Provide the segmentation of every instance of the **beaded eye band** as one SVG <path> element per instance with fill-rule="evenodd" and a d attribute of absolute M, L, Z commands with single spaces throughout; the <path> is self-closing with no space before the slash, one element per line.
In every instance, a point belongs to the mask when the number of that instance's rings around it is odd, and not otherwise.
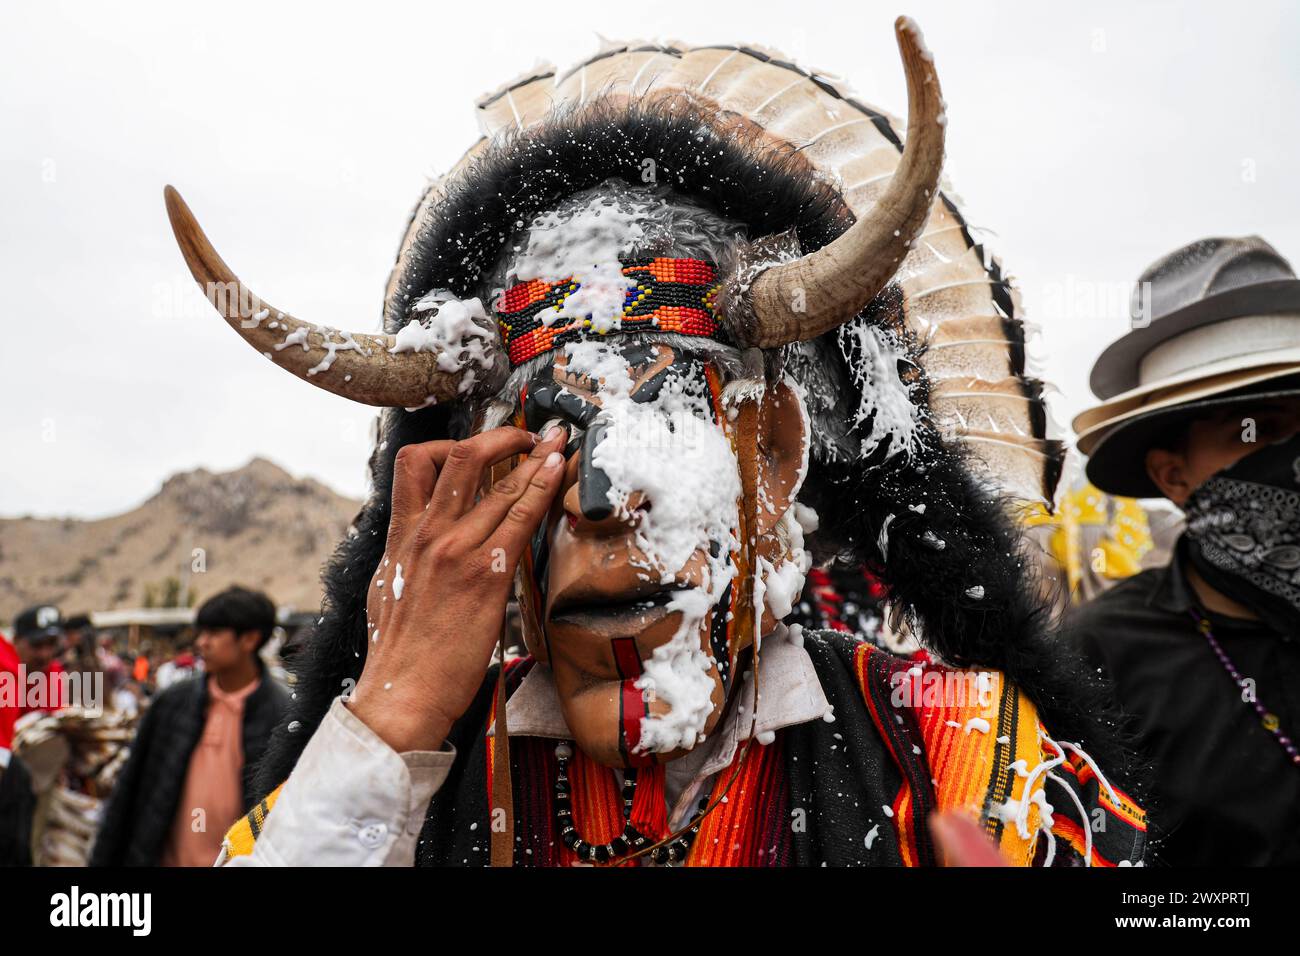
<path fill-rule="evenodd" d="M 731 342 L 715 310 L 718 286 L 714 264 L 701 259 L 657 257 L 622 261 L 622 273 L 636 282 L 627 292 L 621 318 L 608 332 L 658 331 L 710 338 L 725 343 Z M 538 315 L 551 308 L 557 309 L 581 286 L 576 280 L 569 279 L 554 283 L 532 280 L 514 285 L 503 293 L 494 312 L 512 368 L 536 356 L 591 335 L 591 318 L 562 318 L 547 326 Z"/>

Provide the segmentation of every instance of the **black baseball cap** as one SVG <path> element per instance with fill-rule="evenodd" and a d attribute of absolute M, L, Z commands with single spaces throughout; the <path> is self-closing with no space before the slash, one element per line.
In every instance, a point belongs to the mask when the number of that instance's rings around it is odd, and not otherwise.
<path fill-rule="evenodd" d="M 47 604 L 42 604 L 24 610 L 14 620 L 14 637 L 38 643 L 58 638 L 64 634 L 64 624 L 62 615 L 57 607 Z"/>

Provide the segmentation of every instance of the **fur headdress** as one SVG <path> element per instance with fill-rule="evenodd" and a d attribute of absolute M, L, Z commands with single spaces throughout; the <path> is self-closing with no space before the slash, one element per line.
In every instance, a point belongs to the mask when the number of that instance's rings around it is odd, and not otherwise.
<path fill-rule="evenodd" d="M 769 375 L 780 369 L 802 386 L 815 437 L 801 499 L 818 512 L 821 525 L 808 541 L 816 559 L 866 563 L 884 584 L 895 612 L 910 617 L 923 643 L 950 664 L 999 668 L 1026 689 L 1058 737 L 1083 740 L 1104 763 L 1114 727 L 1102 725 L 1091 677 L 1046 634 L 1044 602 L 1005 500 L 1052 497 L 1063 452 L 1047 435 L 1041 383 L 1026 375 L 1023 327 L 1014 291 L 994 258 L 976 240 L 954 201 L 916 170 L 920 161 L 937 177 L 945 119 L 930 56 L 911 21 L 900 19 L 897 29 L 910 84 L 909 160 L 897 120 L 856 100 L 834 83 L 760 49 L 617 44 L 564 74 L 543 68 L 479 102 L 482 137 L 447 176 L 430 186 L 412 213 L 387 290 L 383 336 L 353 335 L 307 325 L 266 305 L 250 317 L 222 309 L 233 326 L 279 364 L 335 392 L 389 407 L 372 461 L 373 494 L 325 570 L 325 613 L 306 654 L 292 709 L 260 773 L 267 790 L 285 778 L 334 697 L 360 676 L 366 653 L 366 593 L 386 540 L 394 456 L 405 444 L 467 435 L 466 406 L 500 388 L 505 367 L 467 369 L 393 350 L 395 336 L 417 317 L 430 290 L 480 296 L 512 235 L 565 198 L 613 179 L 656 184 L 743 227 L 749 241 L 732 266 L 721 309 L 736 342 L 756 350 Z M 817 258 L 835 268 L 837 241 L 891 211 L 899 216 L 892 259 L 868 264 L 879 274 L 868 297 L 809 337 L 782 334 L 807 314 L 780 315 L 780 295 L 759 280 Z M 176 193 L 168 201 L 181 246 L 201 283 L 243 287 L 207 243 Z M 897 210 L 899 185 L 910 176 L 926 194 L 921 206 Z M 828 308 L 813 288 L 804 309 L 816 314 Z"/>

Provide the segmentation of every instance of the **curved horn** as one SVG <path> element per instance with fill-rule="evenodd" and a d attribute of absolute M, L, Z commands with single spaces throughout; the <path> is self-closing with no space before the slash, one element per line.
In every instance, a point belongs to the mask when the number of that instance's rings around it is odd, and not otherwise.
<path fill-rule="evenodd" d="M 305 381 L 353 401 L 376 406 L 415 408 L 459 398 L 465 386 L 482 377 L 479 370 L 468 368 L 448 352 L 430 351 L 427 343 L 417 343 L 418 352 L 396 336 L 384 334 L 356 334 L 307 323 L 266 303 L 248 289 L 220 258 L 179 193 L 168 184 L 163 192 L 172 229 L 191 273 L 209 301 L 245 341 L 275 363 Z M 465 382 L 467 373 L 476 376 Z"/>
<path fill-rule="evenodd" d="M 818 336 L 854 318 L 889 281 L 926 221 L 936 192 L 943 160 L 946 118 L 937 73 L 916 23 L 906 16 L 894 23 L 908 87 L 909 119 L 905 148 L 887 190 L 872 208 L 840 237 L 818 250 L 792 262 L 770 267 L 753 280 L 750 295 L 753 323 L 749 345 L 768 349 Z M 802 300 L 803 309 L 794 308 Z"/>

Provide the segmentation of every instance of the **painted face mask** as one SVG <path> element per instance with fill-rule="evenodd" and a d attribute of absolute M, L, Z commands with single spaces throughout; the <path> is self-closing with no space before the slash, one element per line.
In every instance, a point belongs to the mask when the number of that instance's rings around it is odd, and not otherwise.
<path fill-rule="evenodd" d="M 1194 567 L 1212 586 L 1257 612 L 1274 630 L 1292 635 L 1300 623 L 1300 433 L 1285 441 L 1261 448 L 1210 478 L 1193 493 L 1186 506 L 1188 555 Z"/>
<path fill-rule="evenodd" d="M 574 735 L 607 762 L 640 767 L 691 749 L 714 730 L 739 657 L 754 636 L 753 590 L 737 586 L 756 554 L 741 546 L 744 502 L 755 497 L 754 485 L 747 495 L 738 456 L 743 415 L 722 405 L 722 376 L 711 361 L 670 346 L 617 335 L 608 340 L 574 341 L 556 350 L 555 360 L 522 389 L 518 424 L 536 431 L 558 422 L 569 429 L 567 485 L 520 570 L 517 586 L 526 643 L 537 658 L 550 664 Z M 798 420 L 768 431 L 764 447 L 792 438 L 797 452 L 761 475 L 753 468 L 750 481 L 763 483 L 763 494 L 790 511 L 804 442 L 801 412 Z M 796 573 L 807 570 L 801 549 Z"/>

